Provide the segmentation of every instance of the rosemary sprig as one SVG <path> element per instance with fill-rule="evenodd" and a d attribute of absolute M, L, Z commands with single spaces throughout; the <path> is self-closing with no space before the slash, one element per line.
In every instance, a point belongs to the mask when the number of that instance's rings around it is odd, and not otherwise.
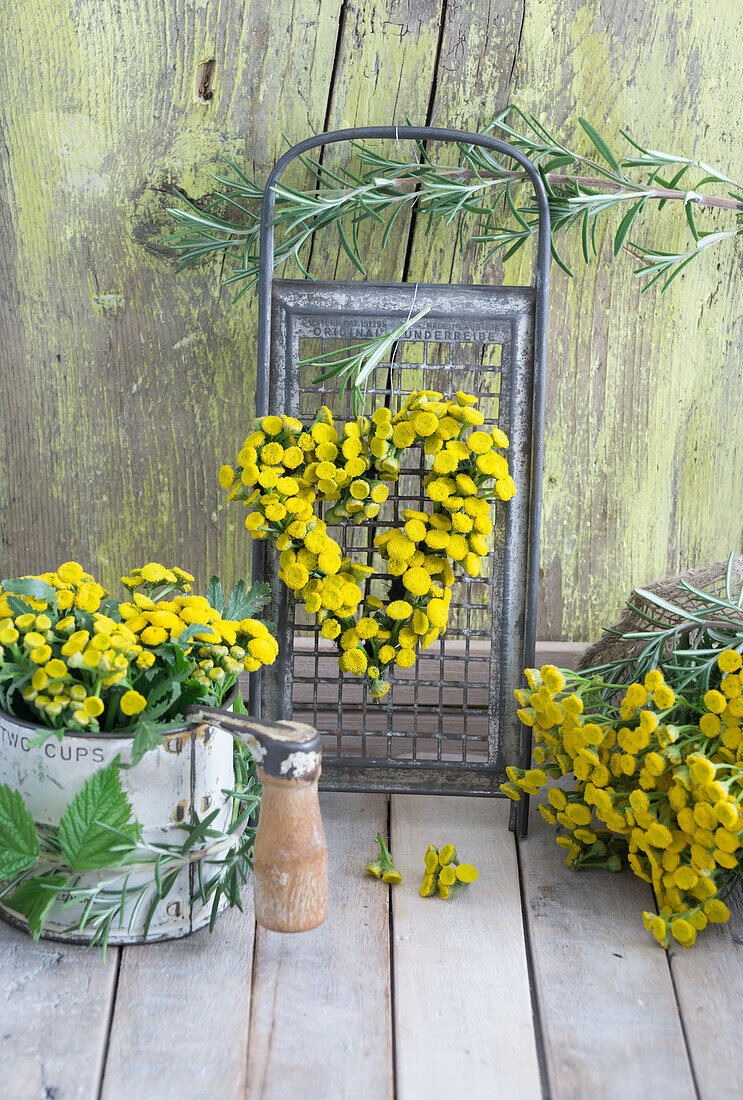
<path fill-rule="evenodd" d="M 612 684 L 612 695 L 617 686 L 643 679 L 651 669 L 660 668 L 677 693 L 682 694 L 693 686 L 697 694 L 708 691 L 712 677 L 717 674 L 717 659 L 721 649 L 730 648 L 743 652 L 743 584 L 735 591 L 733 583 L 734 554 L 728 560 L 724 591 L 720 593 L 698 588 L 682 579 L 677 587 L 689 596 L 682 606 L 646 589 L 635 589 L 635 595 L 658 611 L 654 613 L 632 603 L 627 605 L 648 623 L 645 629 L 617 634 L 625 641 L 644 643 L 639 650 L 635 645 L 630 655 L 590 668 L 590 674 Z"/>
<path fill-rule="evenodd" d="M 364 407 L 368 382 L 375 369 L 388 357 L 394 345 L 405 333 L 411 327 L 430 311 L 430 306 L 424 308 L 401 324 L 391 332 L 364 342 L 352 345 L 347 348 L 335 350 L 306 360 L 299 361 L 298 365 L 310 364 L 319 368 L 328 367 L 326 371 L 313 379 L 313 384 L 319 384 L 336 377 L 341 381 L 340 394 L 344 394 L 350 385 L 352 392 L 353 415 L 357 418 Z"/>
<path fill-rule="evenodd" d="M 590 142 L 590 153 L 580 153 L 556 137 L 535 117 L 514 106 L 501 114 L 482 132 L 499 134 L 537 163 L 547 189 L 552 221 L 552 255 L 569 275 L 573 274 L 557 249 L 557 239 L 575 231 L 580 234 L 583 259 L 587 264 L 596 252 L 596 222 L 616 209 L 623 214 L 613 234 L 613 255 L 625 250 L 641 261 L 634 273 L 647 279 L 644 290 L 661 279 L 663 291 L 693 261 L 709 249 L 743 234 L 743 185 L 703 161 L 646 147 L 624 130 L 619 132 L 630 148 L 623 156 L 585 119 L 579 118 L 583 141 Z M 359 248 L 358 228 L 369 219 L 383 225 L 382 248 L 402 210 L 415 207 L 425 219 L 427 232 L 438 222 L 457 222 L 460 248 L 470 240 L 491 246 L 487 256 L 512 257 L 535 233 L 539 224 L 534 198 L 520 196 L 527 177 L 511 160 L 476 146 L 460 144 L 458 166 L 436 165 L 422 142 L 414 142 L 409 156 L 388 156 L 362 143 L 352 143 L 353 165 L 332 170 L 311 157 L 300 158 L 314 182 L 305 192 L 281 184 L 275 191 L 276 267 L 290 260 L 307 276 L 306 256 L 314 234 L 324 228 L 335 228 L 343 249 L 360 272 L 366 274 Z M 225 282 L 242 284 L 237 297 L 256 284 L 258 273 L 259 208 L 263 190 L 233 163 L 227 161 L 233 175 L 212 177 L 224 188 L 201 209 L 181 195 L 185 206 L 169 209 L 178 229 L 166 241 L 182 256 L 179 270 L 215 252 L 225 252 L 233 267 Z M 629 236 L 650 209 L 660 212 L 668 202 L 683 202 L 690 236 L 689 249 L 671 251 L 638 243 Z M 695 210 L 720 210 L 736 219 L 730 229 L 698 229 Z M 699 192 L 709 185 L 723 189 L 723 194 Z"/>

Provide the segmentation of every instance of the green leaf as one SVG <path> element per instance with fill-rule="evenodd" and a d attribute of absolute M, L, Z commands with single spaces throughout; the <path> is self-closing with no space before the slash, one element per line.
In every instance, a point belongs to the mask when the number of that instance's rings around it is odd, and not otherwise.
<path fill-rule="evenodd" d="M 226 596 L 219 577 L 215 575 L 211 578 L 206 597 L 211 605 L 219 611 L 222 618 L 231 621 L 256 617 L 260 611 L 270 601 L 270 585 L 266 582 L 254 582 L 248 590 L 244 580 L 239 580 L 233 588 L 230 594 Z M 206 631 L 209 627 L 199 627 L 192 633 Z"/>
<path fill-rule="evenodd" d="M 504 254 L 502 258 L 504 263 L 514 255 L 525 243 L 527 238 L 523 236 L 517 238 Z"/>
<path fill-rule="evenodd" d="M 505 198 L 511 212 L 514 217 L 526 233 L 531 233 L 532 228 L 522 215 L 515 205 L 512 195 L 512 188 L 510 182 L 505 189 Z"/>
<path fill-rule="evenodd" d="M 661 293 L 665 292 L 676 277 L 680 275 L 687 265 L 696 257 L 696 253 L 691 253 L 683 262 L 679 264 L 668 278 L 661 289 Z"/>
<path fill-rule="evenodd" d="M 29 605 L 22 599 L 9 593 L 6 593 L 6 601 L 11 610 L 17 615 L 20 614 L 24 614 L 29 612 Z"/>
<path fill-rule="evenodd" d="M 222 610 L 222 618 L 225 619 L 235 620 L 238 616 L 235 612 L 241 607 L 243 600 L 246 586 L 245 581 L 240 579 L 233 588 Z"/>
<path fill-rule="evenodd" d="M 200 633 L 211 634 L 211 627 L 205 624 L 191 623 L 180 634 L 177 639 L 178 645 L 183 646 L 190 642 L 195 635 Z"/>
<path fill-rule="evenodd" d="M 210 580 L 206 594 L 206 599 L 212 607 L 219 611 L 221 616 L 225 603 L 225 596 L 219 575 L 213 575 Z"/>
<path fill-rule="evenodd" d="M 61 728 L 38 728 L 35 736 L 30 739 L 30 746 L 34 748 L 41 747 L 54 736 L 60 742 L 62 742 L 66 730 Z"/>
<path fill-rule="evenodd" d="M 249 712 L 246 706 L 242 690 L 238 688 L 232 707 L 233 713 L 244 715 L 248 716 Z"/>
<path fill-rule="evenodd" d="M 590 256 L 588 239 L 589 221 L 589 213 L 587 209 L 583 216 L 582 222 L 581 241 L 583 254 L 586 264 L 590 264 Z"/>
<path fill-rule="evenodd" d="M 571 155 L 566 155 L 558 155 L 545 162 L 542 163 L 543 170 L 548 174 L 561 167 L 567 167 L 575 162 L 575 157 Z"/>
<path fill-rule="evenodd" d="M 598 132 L 586 119 L 579 117 L 579 122 L 582 127 L 599 153 L 604 158 L 614 171 L 620 178 L 624 178 L 621 168 L 616 158 L 605 141 Z"/>
<path fill-rule="evenodd" d="M 638 203 L 634 204 L 625 214 L 621 221 L 616 234 L 614 242 L 614 256 L 618 255 L 628 234 L 634 220 L 645 204 L 646 199 L 641 199 Z"/>
<path fill-rule="evenodd" d="M 360 273 L 366 277 L 367 272 L 358 255 L 351 246 L 347 238 L 342 222 L 340 219 L 337 223 L 337 228 L 342 247 L 353 264 Z"/>
<path fill-rule="evenodd" d="M 146 753 L 164 744 L 164 737 L 156 728 L 144 719 L 141 719 L 138 725 L 132 747 L 132 757 L 130 767 L 132 767 L 139 763 Z"/>
<path fill-rule="evenodd" d="M 687 618 L 697 620 L 698 622 L 699 616 L 690 608 L 682 608 L 657 594 L 643 588 L 636 587 L 633 592 L 642 599 L 681 619 Z"/>
<path fill-rule="evenodd" d="M 3 589 L 19 596 L 51 602 L 55 599 L 55 589 L 47 583 L 35 577 L 7 579 L 1 581 Z"/>
<path fill-rule="evenodd" d="M 74 871 L 85 871 L 118 863 L 122 857 L 123 839 L 110 830 L 119 830 L 132 838 L 132 849 L 139 828 L 136 822 L 131 822 L 132 808 L 121 786 L 119 768 L 114 764 L 95 773 L 65 809 L 57 833 L 68 866 Z"/>
<path fill-rule="evenodd" d="M 565 272 L 568 276 L 573 277 L 573 272 L 562 259 L 558 252 L 553 239 L 551 239 L 550 246 L 551 253 L 553 257 L 558 264 Z"/>
<path fill-rule="evenodd" d="M 667 181 L 656 175 L 656 182 L 671 190 L 675 189 L 685 173 L 687 172 L 689 167 L 688 165 L 684 165 L 671 179 Z M 663 198 L 658 205 L 658 211 L 662 210 L 668 200 Z"/>
<path fill-rule="evenodd" d="M 239 620 L 245 618 L 257 618 L 260 612 L 270 601 L 271 590 L 269 582 L 257 581 L 252 583 L 251 588 L 244 592 L 244 584 L 238 595 L 238 590 L 244 582 L 239 582 L 233 590 L 229 598 L 225 609 L 224 618 L 230 620 Z"/>
<path fill-rule="evenodd" d="M 690 230 L 696 242 L 698 242 L 700 238 L 700 234 L 697 228 L 694 211 L 692 205 L 689 203 L 685 203 L 685 211 Z"/>
<path fill-rule="evenodd" d="M 381 247 L 383 251 L 387 246 L 390 234 L 398 216 L 405 207 L 401 202 L 393 211 L 390 217 L 389 217 L 382 236 Z"/>
<path fill-rule="evenodd" d="M 3 899 L 4 904 L 12 910 L 22 915 L 27 919 L 30 931 L 35 941 L 39 939 L 43 931 L 47 916 L 55 902 L 58 894 L 66 885 L 69 880 L 67 876 L 56 874 L 30 879 L 24 881 L 11 896 Z"/>
<path fill-rule="evenodd" d="M 19 792 L 3 784 L 0 788 L 0 880 L 6 879 L 33 865 L 38 857 L 40 849 L 34 822 Z"/>

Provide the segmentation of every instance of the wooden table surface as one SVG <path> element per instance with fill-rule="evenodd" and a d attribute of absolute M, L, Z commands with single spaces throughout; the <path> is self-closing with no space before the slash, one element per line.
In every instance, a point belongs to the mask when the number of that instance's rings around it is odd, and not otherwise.
<path fill-rule="evenodd" d="M 628 873 L 571 873 L 542 818 L 533 813 L 529 837 L 518 842 L 507 829 L 508 807 L 502 800 L 409 796 L 325 794 L 322 805 L 331 859 L 331 911 L 325 926 L 304 935 L 288 936 L 254 928 L 249 887 L 245 913 L 226 913 L 211 936 L 204 930 L 182 941 L 110 950 L 105 964 L 96 950 L 31 939 L 11 927 L 0 925 L 1 1020 L 0 1037 L 0 1096 L 5 1100 L 142 1100 L 377 1098 L 497 1097 L 614 1098 L 729 1098 L 743 1096 L 743 1048 L 738 1037 L 743 1001 L 743 908 L 736 904 L 730 925 L 708 931 L 693 950 L 666 955 L 642 928 L 641 911 L 652 906 L 651 887 Z M 418 897 L 423 852 L 429 842 L 453 842 L 463 858 L 479 866 L 480 881 L 446 902 Z M 388 829 L 403 883 L 392 889 L 362 873 L 376 832 Z"/>

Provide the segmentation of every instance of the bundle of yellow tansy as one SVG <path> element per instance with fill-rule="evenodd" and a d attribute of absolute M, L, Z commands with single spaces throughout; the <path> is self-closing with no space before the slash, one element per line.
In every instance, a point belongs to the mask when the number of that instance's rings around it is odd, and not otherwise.
<path fill-rule="evenodd" d="M 436 391 L 414 391 L 395 415 L 385 406 L 338 428 L 329 409 L 323 406 L 308 427 L 291 416 L 265 416 L 245 440 L 236 467 L 222 466 L 219 481 L 230 497 L 250 509 L 244 523 L 254 539 L 273 539 L 280 554 L 281 577 L 310 615 L 319 617 L 321 637 L 337 641 L 341 671 L 368 678 L 372 698 L 381 698 L 389 689 L 387 674 L 395 666 L 404 670 L 415 664 L 418 647 L 427 648 L 447 627 L 456 567 L 476 578 L 492 531 L 491 500 L 507 501 L 516 491 L 503 453 L 509 441 L 501 429 L 483 430 L 484 417 L 474 396 L 459 392 L 449 401 Z M 421 445 L 432 466 L 422 483 L 431 507 L 426 510 L 403 509 L 403 526 L 385 526 L 373 541 L 390 579 L 385 598 L 363 593 L 362 586 L 374 569 L 344 556 L 338 543 L 328 532 L 329 526 L 352 522 L 375 521 L 400 474 L 402 451 Z"/>
<path fill-rule="evenodd" d="M 519 717 L 534 733 L 533 769 L 507 768 L 509 779 L 500 789 L 517 801 L 522 793 L 547 795 L 539 810 L 547 822 L 558 825 L 557 844 L 566 849 L 568 866 L 604 866 L 617 871 L 626 860 L 635 874 L 653 885 L 659 911 L 643 913 L 644 924 L 665 947 L 672 940 L 689 948 L 708 923 L 725 922 L 731 915 L 724 899 L 740 879 L 739 855 L 743 830 L 743 682 L 741 653 L 728 647 L 701 668 L 698 689 L 675 693 L 658 668 L 648 671 L 641 681 L 622 685 L 607 683 L 599 674 L 569 672 L 550 666 L 525 670 L 529 688 L 516 690 Z M 553 782 L 563 776 L 576 780 L 568 789 Z"/>

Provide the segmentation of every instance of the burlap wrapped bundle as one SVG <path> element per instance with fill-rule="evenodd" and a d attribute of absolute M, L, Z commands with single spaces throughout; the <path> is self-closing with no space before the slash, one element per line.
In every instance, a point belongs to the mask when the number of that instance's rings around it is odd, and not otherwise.
<path fill-rule="evenodd" d="M 644 648 L 646 641 L 639 639 L 625 639 L 621 635 L 647 629 L 649 625 L 635 607 L 670 627 L 688 622 L 687 618 L 650 602 L 634 589 L 622 616 L 609 630 L 605 630 L 600 639 L 587 649 L 579 665 L 582 670 L 633 656 Z M 665 578 L 644 586 L 644 590 L 666 600 L 681 609 L 697 613 L 704 602 L 701 597 L 681 586 L 682 580 L 698 589 L 715 593 L 724 593 L 729 561 L 725 560 L 678 575 Z M 731 580 L 736 591 L 743 581 L 743 554 L 733 560 Z M 731 617 L 739 617 L 743 623 L 743 609 L 738 613 L 727 611 Z"/>

